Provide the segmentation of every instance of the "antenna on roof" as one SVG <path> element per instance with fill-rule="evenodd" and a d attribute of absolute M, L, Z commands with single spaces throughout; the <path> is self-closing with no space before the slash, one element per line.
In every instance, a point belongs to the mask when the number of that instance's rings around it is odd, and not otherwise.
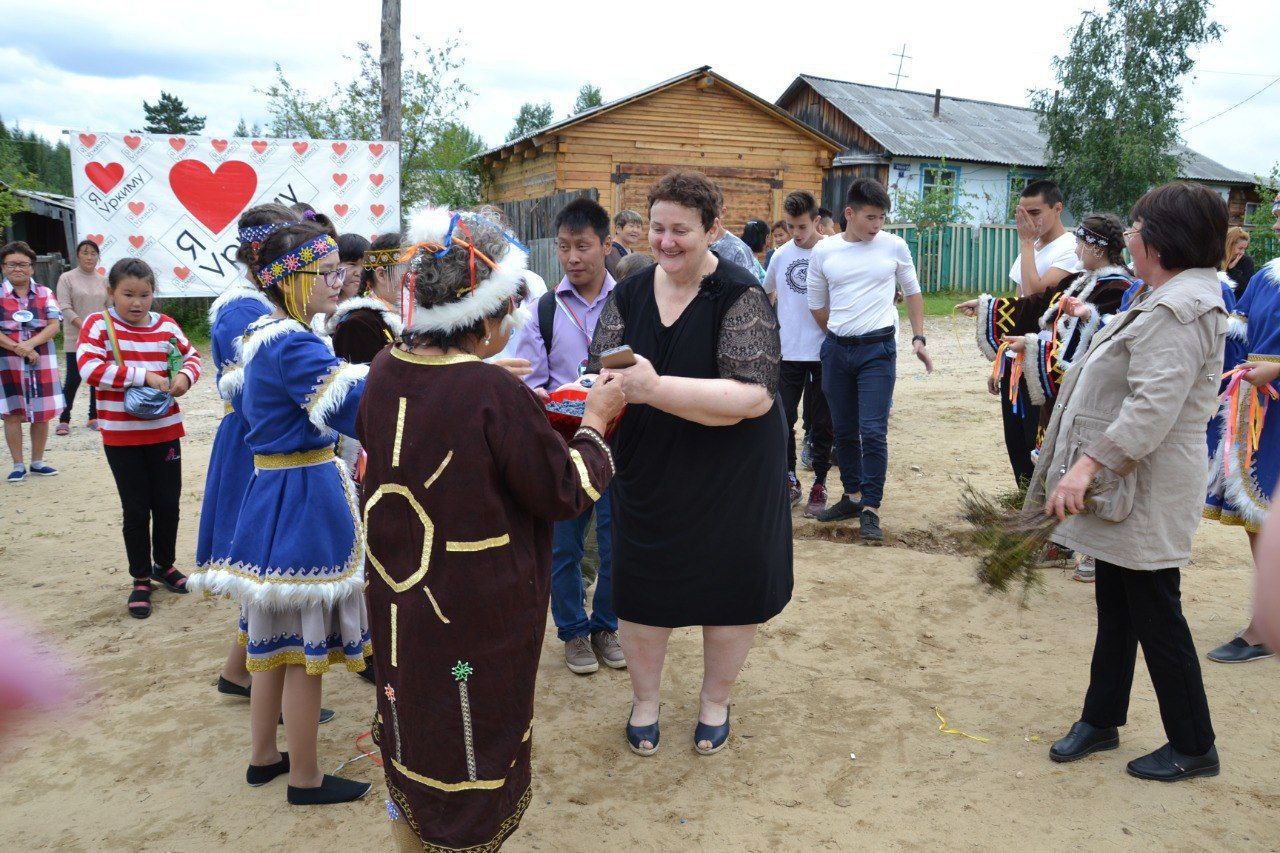
<path fill-rule="evenodd" d="M 909 78 L 909 75 L 903 74 L 903 64 L 905 60 L 913 58 L 906 54 L 907 44 L 904 43 L 900 54 L 891 54 L 891 56 L 896 56 L 899 60 L 896 72 L 891 72 L 890 76 L 895 77 L 895 90 L 899 87 L 900 80 L 904 78 Z"/>

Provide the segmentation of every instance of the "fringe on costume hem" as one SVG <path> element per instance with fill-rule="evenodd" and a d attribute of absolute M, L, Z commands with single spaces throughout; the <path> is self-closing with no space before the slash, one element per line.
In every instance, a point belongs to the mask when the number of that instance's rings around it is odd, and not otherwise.
<path fill-rule="evenodd" d="M 303 580 L 263 579 L 246 570 L 225 564 L 190 575 L 187 588 L 215 597 L 229 598 L 245 605 L 252 605 L 279 612 L 290 611 L 312 603 L 331 608 L 349 596 L 362 594 L 364 583 L 363 566 L 350 568 L 343 575 L 330 579 L 309 581 Z"/>
<path fill-rule="evenodd" d="M 246 669 L 251 672 L 263 672 L 285 665 L 294 665 L 305 666 L 308 675 L 323 675 L 328 671 L 331 665 L 345 662 L 346 668 L 349 672 L 357 673 L 366 669 L 366 657 L 372 653 L 371 643 L 365 642 L 362 647 L 359 657 L 349 657 L 343 649 L 332 649 L 328 651 L 327 656 L 319 659 L 309 658 L 302 652 L 295 650 L 285 651 L 263 658 L 246 657 Z"/>

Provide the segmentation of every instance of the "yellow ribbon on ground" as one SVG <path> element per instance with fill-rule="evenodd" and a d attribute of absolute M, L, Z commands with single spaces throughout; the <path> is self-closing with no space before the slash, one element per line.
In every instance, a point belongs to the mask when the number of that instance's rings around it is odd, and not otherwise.
<path fill-rule="evenodd" d="M 937 706 L 933 706 L 933 710 L 940 722 L 939 731 L 943 733 L 958 735 L 982 743 L 989 743 L 989 739 L 984 737 L 973 735 L 957 729 L 948 727 L 947 721 Z"/>

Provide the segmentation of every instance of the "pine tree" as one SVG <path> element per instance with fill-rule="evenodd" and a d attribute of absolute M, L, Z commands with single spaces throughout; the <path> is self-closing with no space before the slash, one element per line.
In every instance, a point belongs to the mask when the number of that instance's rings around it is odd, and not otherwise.
<path fill-rule="evenodd" d="M 512 129 L 508 134 L 505 141 L 511 141 L 527 135 L 553 122 L 553 108 L 549 101 L 539 104 L 527 102 L 521 106 Z"/>
<path fill-rule="evenodd" d="M 250 132 L 246 125 L 244 118 L 241 116 L 237 125 L 233 133 L 233 136 L 240 137 L 249 137 Z"/>
<path fill-rule="evenodd" d="M 569 117 L 588 111 L 603 104 L 601 89 L 589 83 L 584 83 L 580 89 Z"/>
<path fill-rule="evenodd" d="M 190 114 L 181 99 L 162 91 L 159 100 L 153 105 L 143 101 L 143 108 L 146 119 L 146 123 L 143 130 L 148 133 L 163 134 L 195 134 L 204 129 L 206 118 Z"/>

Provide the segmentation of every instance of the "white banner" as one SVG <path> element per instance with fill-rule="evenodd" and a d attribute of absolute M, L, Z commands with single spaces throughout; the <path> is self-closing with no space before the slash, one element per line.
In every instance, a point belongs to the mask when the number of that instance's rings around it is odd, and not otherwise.
<path fill-rule="evenodd" d="M 340 233 L 356 232 L 367 238 L 399 228 L 399 151 L 396 142 L 231 138 L 82 132 L 72 131 L 70 138 L 78 240 L 89 239 L 100 245 L 102 273 L 123 256 L 143 258 L 156 272 L 159 296 L 216 296 L 238 278 L 236 220 L 245 208 L 271 201 L 289 205 L 304 201 L 331 218 Z"/>

